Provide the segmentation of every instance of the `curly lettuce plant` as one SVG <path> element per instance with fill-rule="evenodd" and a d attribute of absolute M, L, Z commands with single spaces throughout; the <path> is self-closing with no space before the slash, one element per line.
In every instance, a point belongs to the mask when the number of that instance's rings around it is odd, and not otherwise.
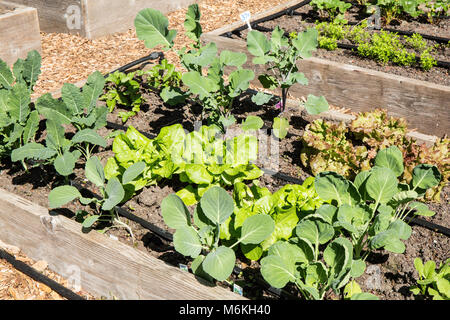
<path fill-rule="evenodd" d="M 249 83 L 254 77 L 253 71 L 242 68 L 247 59 L 245 54 L 233 52 L 225 50 L 218 55 L 218 51 L 214 42 L 203 46 L 200 41 L 202 30 L 199 20 L 201 15 L 197 3 L 188 7 L 185 23 L 186 35 L 194 41 L 191 49 L 184 48 L 177 52 L 181 62 L 187 71 L 182 76 L 181 80 L 188 89 L 188 94 L 203 107 L 202 118 L 207 118 L 210 124 L 215 124 L 221 128 L 223 132 L 228 125 L 234 123 L 234 118 L 230 116 L 234 100 L 249 87 Z M 173 50 L 177 30 L 168 30 L 168 20 L 161 12 L 153 9 L 145 9 L 139 12 L 135 20 L 135 25 L 138 38 L 145 41 L 145 45 L 149 48 L 153 48 L 158 45 L 162 45 L 164 50 Z M 183 95 L 179 90 L 173 89 L 164 93 L 172 98 Z M 225 66 L 235 68 L 225 80 L 224 71 Z"/>
<path fill-rule="evenodd" d="M 188 209 L 181 199 L 175 194 L 170 195 L 161 202 L 161 213 L 167 226 L 176 230 L 174 234 L 174 242 L 175 250 L 184 255 L 192 257 L 194 260 L 191 267 L 194 273 L 202 278 L 224 281 L 232 274 L 236 261 L 236 254 L 234 250 L 238 249 L 238 244 L 251 245 L 257 245 L 266 239 L 274 230 L 275 226 L 271 216 L 259 214 L 246 218 L 238 232 L 239 236 L 233 244 L 225 244 L 221 242 L 220 237 L 222 226 L 233 213 L 234 205 L 232 197 L 222 187 L 214 187 L 205 192 L 195 210 L 192 218 Z"/>

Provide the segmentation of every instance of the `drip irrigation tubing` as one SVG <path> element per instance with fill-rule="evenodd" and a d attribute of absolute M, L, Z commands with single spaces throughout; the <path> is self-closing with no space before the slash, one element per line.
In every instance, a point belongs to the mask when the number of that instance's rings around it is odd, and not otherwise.
<path fill-rule="evenodd" d="M 129 69 L 148 61 L 153 60 L 159 59 L 159 64 L 164 58 L 164 53 L 162 52 L 153 52 L 147 56 L 141 58 L 137 60 L 131 62 L 112 71 L 104 75 L 105 79 L 106 78 L 110 75 L 116 72 L 124 72 L 128 70 Z"/>
<path fill-rule="evenodd" d="M 79 295 L 39 272 L 37 270 L 23 262 L 18 260 L 12 255 L 0 248 L 0 258 L 5 260 L 13 266 L 14 268 L 28 276 L 34 280 L 39 282 L 49 287 L 63 297 L 69 300 L 86 300 L 85 298 Z"/>
<path fill-rule="evenodd" d="M 359 46 L 351 44 L 337 43 L 337 46 L 342 49 L 353 50 L 357 50 Z M 436 62 L 436 66 L 438 67 L 445 68 L 449 68 L 450 70 L 450 62 L 448 61 L 437 60 Z M 273 30 L 271 29 L 260 26 L 255 26 L 254 29 L 263 32 L 269 32 Z M 416 56 L 415 58 L 417 62 L 420 62 L 420 57 Z M 285 32 L 285 37 L 289 34 Z"/>

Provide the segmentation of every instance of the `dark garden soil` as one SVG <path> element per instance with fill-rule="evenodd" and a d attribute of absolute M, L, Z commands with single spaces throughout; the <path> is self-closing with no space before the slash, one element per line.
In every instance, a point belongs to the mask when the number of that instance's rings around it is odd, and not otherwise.
<path fill-rule="evenodd" d="M 414 299 L 407 288 L 414 284 L 418 274 L 414 271 L 413 261 L 417 256 L 425 260 L 432 259 L 439 263 L 450 257 L 450 238 L 422 227 L 414 226 L 412 236 L 406 243 L 406 254 L 396 254 L 380 251 L 369 257 L 369 263 L 365 274 L 357 280 L 364 291 L 372 292 L 382 299 Z M 48 195 L 52 188 L 65 183 L 59 178 L 54 170 L 48 167 L 31 168 L 27 173 L 17 164 L 12 165 L 5 160 L 0 167 L 0 184 L 3 189 L 12 192 L 44 207 L 48 206 Z M 180 107 L 166 106 L 155 93 L 145 93 L 146 103 L 137 116 L 130 118 L 126 125 L 134 125 L 138 130 L 156 135 L 162 127 L 181 122 L 184 128 L 190 130 L 194 129 L 194 121 L 200 118 L 194 105 L 191 112 L 190 104 Z M 259 166 L 274 169 L 303 180 L 310 175 L 302 165 L 300 159 L 301 142 L 300 137 L 309 119 L 303 115 L 300 110 L 288 109 L 283 115 L 289 119 L 292 126 L 289 136 L 280 142 L 279 168 L 266 159 L 260 161 Z M 189 260 L 175 251 L 171 243 L 162 239 L 138 224 L 125 218 L 120 218 L 133 230 L 134 242 L 125 228 L 112 228 L 107 231 L 106 235 L 144 251 L 175 266 L 181 263 L 189 265 Z M 175 178 L 170 181 L 162 181 L 157 185 L 147 186 L 122 206 L 135 215 L 165 230 L 175 231 L 167 228 L 160 213 L 160 204 L 164 197 L 181 189 L 184 185 Z M 237 283 L 242 285 L 246 296 L 250 298 L 273 299 L 274 296 L 251 284 L 251 278 L 260 277 L 257 269 L 258 263 L 249 261 L 242 257 L 238 257 L 238 264 L 243 270 L 243 276 L 235 279 Z M 247 115 L 259 115 L 265 122 L 265 126 L 270 128 L 273 117 L 279 115 L 272 105 L 259 107 L 250 102 L 250 93 L 237 102 L 234 114 L 239 124 Z M 449 202 L 450 189 L 447 185 L 442 195 L 440 204 L 432 204 L 430 208 L 436 211 L 436 215 L 428 220 L 450 228 Z M 71 179 L 90 190 L 97 192 L 93 185 L 84 178 L 83 173 L 84 163 L 79 163 Z M 260 178 L 261 184 L 273 192 L 277 190 L 288 182 L 267 175 Z M 90 208 L 77 203 L 73 203 L 52 212 L 72 218 L 77 210 Z M 111 147 L 96 154 L 104 164 L 113 154 Z M 113 113 L 108 116 L 109 121 L 121 124 L 121 120 L 114 116 L 121 110 L 117 106 Z M 112 131 L 106 128 L 100 133 L 104 136 Z M 339 299 L 333 294 L 328 294 L 327 299 Z M 112 144 L 111 138 L 108 144 Z"/>
<path fill-rule="evenodd" d="M 418 67 L 401 66 L 390 63 L 384 64 L 371 59 L 362 57 L 352 50 L 339 48 L 333 51 L 329 51 L 324 49 L 319 49 L 312 53 L 314 57 L 326 59 L 341 63 L 350 64 L 365 68 L 397 75 L 419 80 L 450 86 L 449 69 L 440 67 L 433 67 L 430 71 L 425 71 Z M 327 21 L 326 18 L 322 18 L 310 5 L 306 5 L 296 10 L 297 15 L 284 15 L 276 19 L 260 23 L 259 26 L 272 30 L 277 26 L 289 33 L 294 31 L 299 32 L 315 26 L 315 21 Z M 443 19 L 437 24 L 430 24 L 425 21 L 413 20 L 392 21 L 390 26 L 382 26 L 390 29 L 394 29 L 417 32 L 434 36 L 450 38 L 450 19 Z M 345 17 L 350 23 L 355 22 L 359 22 L 369 16 L 364 14 L 363 7 L 354 6 L 347 12 Z M 450 61 L 450 45 L 440 45 L 437 52 L 432 55 L 438 60 Z M 247 39 L 248 28 L 240 32 L 240 36 L 232 34 L 234 39 Z M 433 45 L 438 43 L 427 40 L 428 45 Z M 348 41 L 344 40 L 340 42 L 346 44 L 352 44 Z M 270 32 L 264 32 L 266 36 L 270 36 Z"/>

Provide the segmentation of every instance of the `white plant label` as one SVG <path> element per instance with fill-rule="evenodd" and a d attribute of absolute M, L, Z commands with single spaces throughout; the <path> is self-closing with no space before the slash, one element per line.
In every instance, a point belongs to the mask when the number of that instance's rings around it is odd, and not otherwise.
<path fill-rule="evenodd" d="M 233 286 L 233 292 L 238 294 L 242 296 L 243 296 L 243 291 L 242 287 L 241 287 L 238 285 L 234 283 Z"/>
<path fill-rule="evenodd" d="M 184 271 L 189 272 L 188 266 L 184 264 L 181 264 L 180 262 L 179 267 L 180 269 Z"/>
<path fill-rule="evenodd" d="M 249 29 L 252 30 L 250 23 L 251 15 L 250 11 L 246 11 L 241 14 L 240 15 L 241 20 L 247 24 Z"/>

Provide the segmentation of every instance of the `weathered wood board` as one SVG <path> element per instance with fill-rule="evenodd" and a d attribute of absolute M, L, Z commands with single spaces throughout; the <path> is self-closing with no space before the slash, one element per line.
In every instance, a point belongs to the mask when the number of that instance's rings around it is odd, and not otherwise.
<path fill-rule="evenodd" d="M 350 109 L 354 112 L 370 111 L 376 108 L 387 108 L 389 115 L 406 118 L 410 129 L 416 128 L 421 132 L 440 137 L 446 134 L 450 134 L 450 87 L 381 72 L 355 66 L 312 57 L 298 62 L 299 69 L 309 80 L 308 86 L 295 85 L 289 92 L 296 97 L 306 96 L 309 94 L 324 95 L 329 102 L 336 106 Z M 205 34 L 201 37 L 204 42 L 215 42 L 219 50 L 229 50 L 247 53 L 248 59 L 244 67 L 253 69 L 257 75 L 265 72 L 265 67 L 260 65 L 255 66 L 251 62 L 253 57 L 247 50 L 245 41 L 220 36 L 244 25 L 242 22 L 237 22 Z M 283 10 L 299 2 L 293 1 L 254 15 L 252 19 L 254 21 L 263 17 Z M 256 75 L 253 84 L 260 85 Z"/>
<path fill-rule="evenodd" d="M 0 14 L 0 59 L 11 65 L 19 58 L 26 58 L 29 51 L 34 50 L 41 52 L 41 40 L 37 9 L 28 7 L 14 3 L 4 1 L 0 1 L 0 12 L 5 12 Z"/>
<path fill-rule="evenodd" d="M 48 262 L 49 268 L 67 279 L 72 285 L 79 286 L 94 295 L 108 298 L 129 299 L 170 300 L 186 300 L 245 299 L 229 290 L 220 287 L 203 284 L 191 274 L 170 265 L 145 253 L 106 236 L 95 231 L 83 234 L 80 224 L 65 217 L 50 215 L 47 209 L 0 188 L 0 240 L 11 245 L 19 247 L 29 257 L 36 260 L 44 260 Z"/>
<path fill-rule="evenodd" d="M 146 8 L 151 8 L 159 10 L 164 13 L 167 13 L 187 6 L 199 0 L 89 0 L 16 0 L 14 1 L 32 7 L 37 8 L 42 32 L 58 32 L 79 34 L 89 39 L 93 39 L 111 34 L 117 32 L 123 32 L 133 27 L 135 17 L 140 10 Z"/>

